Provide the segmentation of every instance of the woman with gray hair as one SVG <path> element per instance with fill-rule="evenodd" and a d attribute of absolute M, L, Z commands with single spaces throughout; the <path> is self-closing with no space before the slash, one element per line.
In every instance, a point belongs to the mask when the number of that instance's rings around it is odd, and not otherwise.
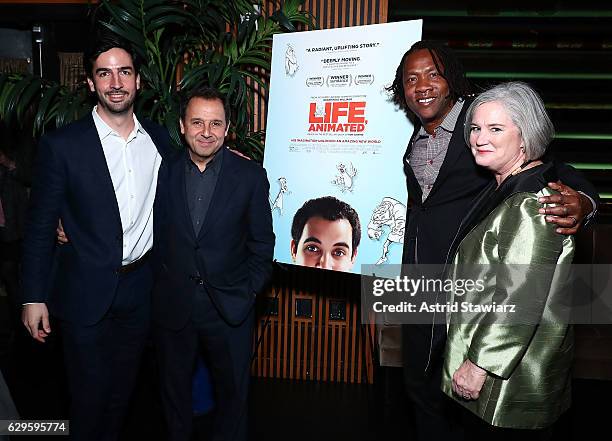
<path fill-rule="evenodd" d="M 550 426 L 570 404 L 570 371 L 573 343 L 571 327 L 552 312 L 549 306 L 558 302 L 567 279 L 559 264 L 571 264 L 575 244 L 572 237 L 558 234 L 539 212 L 538 198 L 556 193 L 546 183 L 556 181 L 555 165 L 540 160 L 554 135 L 554 129 L 539 95 L 525 83 L 509 82 L 497 86 L 479 95 L 470 106 L 466 114 L 465 137 L 477 164 L 493 173 L 495 180 L 480 194 L 471 210 L 464 219 L 451 249 L 454 279 L 482 280 L 482 289 L 474 289 L 461 296 L 454 294 L 450 304 L 457 302 L 462 306 L 449 314 L 442 387 L 443 391 L 480 420 L 469 428 L 477 433 L 494 433 L 504 438 L 550 437 Z M 537 429 L 529 431 L 515 429 Z"/>

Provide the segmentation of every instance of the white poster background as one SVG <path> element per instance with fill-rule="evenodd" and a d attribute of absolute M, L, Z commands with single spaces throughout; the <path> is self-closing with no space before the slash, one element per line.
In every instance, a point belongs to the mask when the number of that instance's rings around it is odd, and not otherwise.
<path fill-rule="evenodd" d="M 275 35 L 273 41 L 272 65 L 264 164 L 271 184 L 270 199 L 276 236 L 275 260 L 293 264 L 290 251 L 291 227 L 294 214 L 307 200 L 323 196 L 333 196 L 349 204 L 358 212 L 362 228 L 361 242 L 352 272 L 361 273 L 361 264 L 401 264 L 403 233 L 407 197 L 402 158 L 413 127 L 404 114 L 391 102 L 389 93 L 384 89 L 392 84 L 400 59 L 413 43 L 421 39 L 422 20 Z M 385 243 L 389 244 L 387 255 L 383 256 Z M 374 230 L 379 232 L 379 239 L 375 238 Z"/>

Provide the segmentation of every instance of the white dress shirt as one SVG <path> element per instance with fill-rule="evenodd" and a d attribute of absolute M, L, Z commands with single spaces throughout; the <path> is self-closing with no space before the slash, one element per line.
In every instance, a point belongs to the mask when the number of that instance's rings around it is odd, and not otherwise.
<path fill-rule="evenodd" d="M 123 236 L 123 255 L 122 264 L 126 265 L 140 258 L 151 249 L 153 242 L 153 206 L 156 190 L 158 172 L 161 162 L 161 158 L 151 138 L 134 115 L 134 129 L 125 140 L 104 122 L 98 114 L 96 105 L 92 112 L 93 118 L 102 146 L 108 169 L 110 173 L 120 214 Z"/>

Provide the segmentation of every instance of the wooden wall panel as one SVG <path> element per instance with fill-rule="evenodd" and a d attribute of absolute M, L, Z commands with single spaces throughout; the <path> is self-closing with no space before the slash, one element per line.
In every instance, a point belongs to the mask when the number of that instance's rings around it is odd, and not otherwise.
<path fill-rule="evenodd" d="M 372 357 L 373 327 L 360 324 L 360 289 L 358 276 L 288 266 L 286 271 L 278 271 L 274 278 L 274 285 L 267 293 L 258 299 L 257 326 L 254 338 L 256 358 L 252 366 L 253 375 L 270 378 L 357 383 L 372 383 L 374 374 Z M 311 304 L 311 315 L 303 318 L 297 315 L 297 304 L 300 300 Z M 343 305 L 344 319 L 331 319 L 332 304 Z M 278 300 L 277 314 L 269 314 L 272 299 Z"/>
<path fill-rule="evenodd" d="M 0 58 L 0 73 L 20 73 L 24 74 L 28 73 L 30 66 L 31 60 L 27 59 L 7 58 Z"/>
<path fill-rule="evenodd" d="M 305 3 L 305 9 L 313 13 L 317 20 L 319 28 L 324 29 L 380 23 L 384 23 L 387 21 L 388 9 L 388 0 L 363 0 L 359 1 L 353 0 L 307 0 Z"/>
<path fill-rule="evenodd" d="M 86 75 L 83 65 L 83 53 L 80 52 L 76 53 L 58 52 L 58 56 L 60 63 L 60 84 L 68 87 L 72 90 L 74 90 L 85 81 Z"/>

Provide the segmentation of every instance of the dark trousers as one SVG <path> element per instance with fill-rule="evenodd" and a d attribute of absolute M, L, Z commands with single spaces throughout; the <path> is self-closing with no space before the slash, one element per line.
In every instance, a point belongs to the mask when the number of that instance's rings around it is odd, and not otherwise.
<path fill-rule="evenodd" d="M 161 379 L 163 407 L 168 425 L 170 441 L 189 441 L 193 429 L 192 382 L 197 353 L 202 353 L 210 372 L 215 393 L 215 407 L 212 441 L 243 441 L 247 439 L 248 425 L 247 405 L 254 319 L 253 309 L 242 324 L 236 327 L 231 326 L 224 321 L 205 292 L 199 291 L 195 297 L 192 317 L 185 328 L 175 331 L 156 326 L 154 330 Z"/>
<path fill-rule="evenodd" d="M 17 329 L 22 330 L 22 325 L 20 320 L 21 310 L 21 305 L 16 304 L 19 291 L 19 264 L 21 257 L 21 240 L 7 242 L 5 241 L 0 241 L 0 281 L 5 287 L 8 298 L 8 302 L 9 310 L 8 315 L 9 333 L 14 333 Z"/>
<path fill-rule="evenodd" d="M 402 325 L 402 346 L 404 370 L 404 380 L 408 396 L 414 408 L 417 440 L 422 441 L 444 441 L 449 440 L 460 441 L 465 438 L 456 404 L 442 392 L 441 385 L 443 362 L 443 353 L 445 341 L 443 330 L 437 326 L 432 338 L 431 325 Z M 430 354 L 430 345 L 433 337 L 433 341 Z"/>
<path fill-rule="evenodd" d="M 61 322 L 65 361 L 71 395 L 70 418 L 70 432 L 72 440 L 95 441 L 109 441 L 118 439 L 122 423 L 127 412 L 128 403 L 135 381 L 150 325 L 150 296 L 152 285 L 152 273 L 150 265 L 146 264 L 133 272 L 121 276 L 112 305 L 101 321 L 91 326 L 83 326 L 65 321 Z"/>

